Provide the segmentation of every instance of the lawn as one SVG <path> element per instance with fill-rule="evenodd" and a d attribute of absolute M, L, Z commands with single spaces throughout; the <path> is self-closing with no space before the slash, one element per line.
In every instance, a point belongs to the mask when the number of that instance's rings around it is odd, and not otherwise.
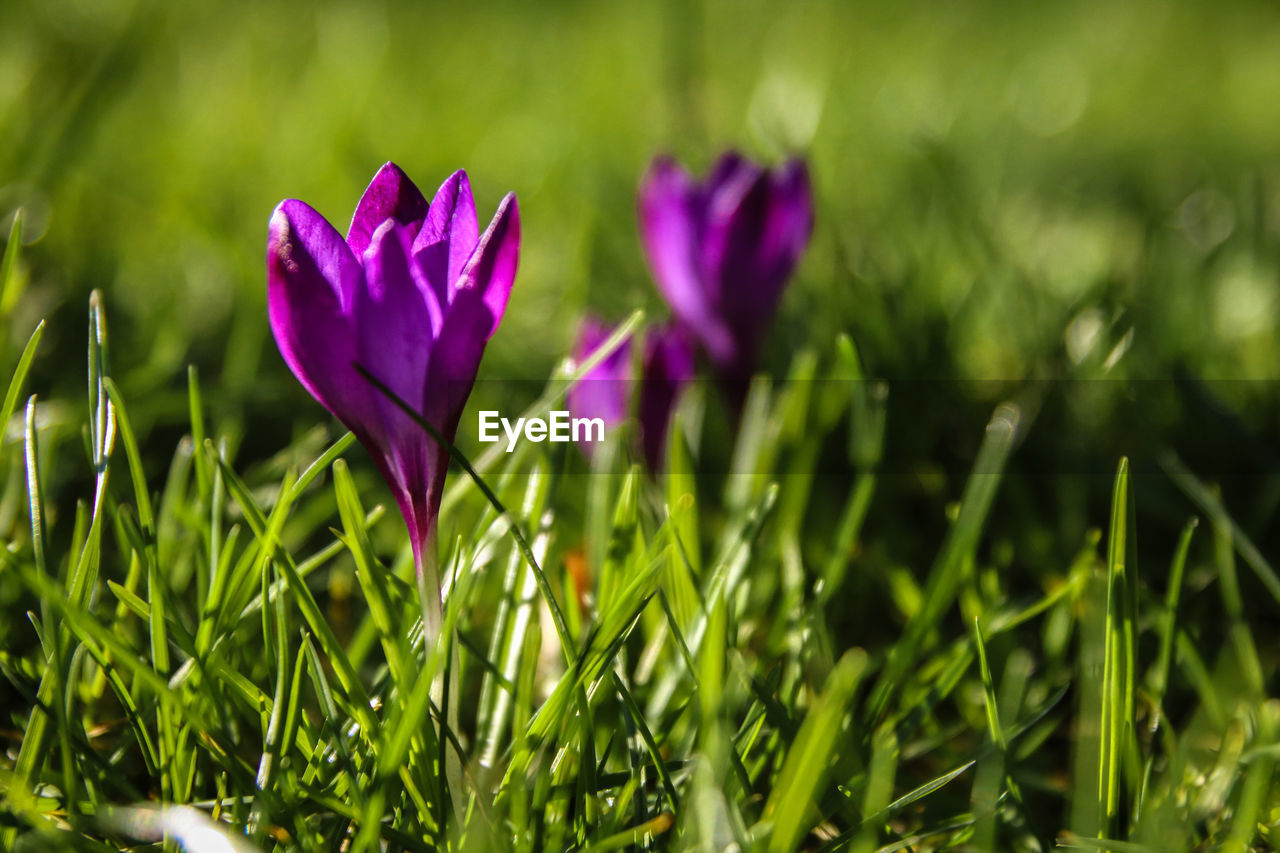
<path fill-rule="evenodd" d="M 1280 68 L 1280 12 L 1265 2 L 767 2 L 470 4 L 9 0 L 0 14 L 0 468 L 0 850 L 376 851 L 507 850 L 1139 851 L 1268 850 L 1280 846 L 1280 654 Z M 458 422 L 426 559 L 355 419 L 394 406 L 371 382 L 341 420 L 312 398 L 277 345 L 267 301 L 282 199 L 302 199 L 342 231 L 371 176 L 392 160 L 430 197 L 458 168 L 467 170 L 482 231 L 509 191 L 519 199 L 519 270 Z M 743 374 L 732 377 L 702 339 L 656 453 L 646 445 L 641 341 L 661 339 L 672 319 L 639 208 L 655 156 L 670 156 L 701 181 L 728 149 L 780 172 L 792 157 L 807 165 L 813 230 Z M 605 387 L 634 409 L 601 443 L 481 440 L 482 412 L 533 418 L 584 405 L 582 393 L 604 369 L 623 371 Z M 395 440 L 440 449 L 431 414 Z M 578 344 L 589 317 L 604 323 L 593 347 Z M 365 324 L 367 340 L 394 345 L 386 326 Z M 340 351 L 336 336 L 312 335 L 317 352 Z"/>

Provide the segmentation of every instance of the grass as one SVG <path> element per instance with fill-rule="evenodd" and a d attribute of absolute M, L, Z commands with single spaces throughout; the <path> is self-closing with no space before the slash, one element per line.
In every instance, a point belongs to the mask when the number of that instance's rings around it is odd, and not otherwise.
<path fill-rule="evenodd" d="M 0 8 L 0 121 L 16 144 L 0 147 L 0 382 L 8 381 L 0 412 L 0 850 L 857 850 L 1268 850 L 1280 832 L 1276 532 L 1280 260 L 1274 149 L 1277 14 L 1266 5 L 1059 3 L 1032 14 L 973 0 L 947 6 L 719 3 L 428 10 L 397 3 L 184 10 L 142 0 L 88 6 L 14 3 Z M 406 530 L 365 452 L 292 381 L 266 335 L 261 258 L 267 212 L 283 196 L 302 196 L 339 222 L 374 167 L 392 157 L 425 185 L 466 165 L 484 205 L 515 188 L 527 223 L 519 280 L 464 419 L 442 509 L 439 570 L 446 587 L 443 642 L 426 642 Z M 703 165 L 729 142 L 767 159 L 798 147 L 812 163 L 819 210 L 814 242 L 788 293 L 739 418 L 709 380 L 684 395 L 662 471 L 646 471 L 621 432 L 588 461 L 573 445 L 481 446 L 469 427 L 478 408 L 535 416 L 554 408 L 587 366 L 562 361 L 585 310 L 624 323 L 596 356 L 665 317 L 635 239 L 634 181 L 657 149 Z"/>
<path fill-rule="evenodd" d="M 886 429 L 886 419 L 854 415 L 884 396 L 858 377 L 849 341 L 834 346 L 831 367 L 846 378 L 817 384 L 811 366 L 777 387 L 754 386 L 740 432 L 728 512 L 716 526 L 690 525 L 703 486 L 687 470 L 686 434 L 673 430 L 671 471 L 653 478 L 618 457 L 593 482 L 580 517 L 602 519 L 603 560 L 585 581 L 568 573 L 584 535 L 555 479 L 567 461 L 530 449 L 479 460 L 453 479 L 442 562 L 448 578 L 445 642 L 425 649 L 411 563 L 402 548 L 380 552 L 373 535 L 399 520 L 366 507 L 345 458 L 356 451 L 346 435 L 298 468 L 266 465 L 246 478 L 204 427 L 198 377 L 189 374 L 191 423 L 158 490 L 149 481 L 124 394 L 109 375 L 104 302 L 90 303 L 90 416 L 81 433 L 94 484 L 67 537 L 50 540 L 38 398 L 29 399 L 24 437 L 9 449 L 25 459 L 29 530 L 4 549 L 3 575 L 29 601 L 36 646 L 6 649 L 2 660 L 23 734 L 5 777 L 5 849 L 105 849 L 128 838 L 189 844 L 211 826 L 241 827 L 252 849 L 604 849 L 741 845 L 742 849 L 929 849 L 966 842 L 980 849 L 1029 849 L 1056 843 L 1110 850 L 1247 849 L 1267 838 L 1276 721 L 1235 566 L 1237 549 L 1256 554 L 1214 502 L 1211 555 L 1229 641 L 1213 669 L 1197 658 L 1177 606 L 1193 543 L 1191 522 L 1178 540 L 1166 596 L 1153 596 L 1135 573 L 1133 474 L 1121 459 L 1105 543 L 1094 534 L 1052 587 L 1034 596 L 1011 596 L 1008 582 L 979 561 L 980 544 L 1002 473 L 1025 422 L 1013 404 L 997 408 L 925 585 L 908 597 L 897 638 L 880 648 L 844 648 L 826 606 L 841 590 L 839 570 L 804 579 L 805 496 L 820 461 L 806 446 L 839 437 L 865 473 L 851 479 L 845 521 L 827 534 L 843 550 L 857 542 L 880 439 L 839 434 L 852 428 Z M 195 804 L 160 821 L 135 803 Z M 433 702 L 429 686 L 449 668 L 447 710 Z M 1211 703 L 1180 696 L 1168 693 L 1189 682 L 1214 696 Z M 9 397 L 17 396 L 29 358 L 13 376 Z M 565 383 L 557 379 L 540 407 L 553 405 Z M 709 559 L 698 571 L 688 556 L 691 546 Z M 971 620 L 970 632 L 952 625 L 955 610 Z"/>

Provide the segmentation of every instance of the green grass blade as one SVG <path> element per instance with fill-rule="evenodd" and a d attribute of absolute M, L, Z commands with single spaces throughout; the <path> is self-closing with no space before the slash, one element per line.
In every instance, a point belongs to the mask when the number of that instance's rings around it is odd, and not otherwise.
<path fill-rule="evenodd" d="M 104 376 L 102 382 L 103 388 L 107 393 L 115 413 L 118 429 L 124 444 L 141 528 L 147 547 L 147 553 L 142 556 L 154 564 L 155 522 L 150 493 L 143 466 L 142 455 L 126 408 L 121 393 L 111 378 Z"/>
<path fill-rule="evenodd" d="M 356 488 L 344 461 L 338 458 L 333 464 L 334 489 L 345 534 L 344 540 L 355 562 L 357 578 L 362 588 L 374 622 L 379 632 L 393 681 L 407 693 L 409 689 L 407 665 L 405 659 L 407 638 L 399 629 L 399 613 L 393 602 L 385 580 L 386 573 L 374 555 L 364 525 L 366 514 L 360 503 Z"/>
<path fill-rule="evenodd" d="M 886 811 L 891 799 L 899 758 L 899 742 L 893 727 L 887 723 L 878 728 L 872 740 L 872 752 L 863 799 L 862 813 L 866 818 L 860 831 L 851 848 L 852 853 L 873 853 L 880 828 L 871 817 Z"/>
<path fill-rule="evenodd" d="M 14 779 L 26 797 L 33 789 L 45 757 L 45 750 L 51 734 L 48 710 L 57 704 L 59 661 L 55 656 L 56 646 L 51 645 L 56 637 L 41 635 L 41 644 L 45 649 L 43 668 L 36 696 L 37 704 L 32 707 L 13 770 Z M 32 396 L 27 403 L 25 429 L 25 452 L 29 514 L 35 572 L 41 579 L 47 575 L 44 541 L 43 506 L 41 490 L 37 431 L 35 426 L 36 397 Z M 5 846 L 11 847 L 15 836 L 11 829 L 4 834 Z"/>
<path fill-rule="evenodd" d="M 1109 838 L 1116 829 L 1120 797 L 1122 765 L 1133 733 L 1133 627 L 1129 587 L 1130 515 L 1129 467 L 1127 458 L 1121 458 L 1115 479 L 1110 530 L 1108 538 L 1106 600 L 1104 615 L 1104 661 L 1100 727 L 1101 737 L 1098 773 L 1099 838 Z"/>
<path fill-rule="evenodd" d="M 1228 631 L 1247 690 L 1254 701 L 1261 701 L 1265 696 L 1265 679 L 1258 652 L 1244 614 L 1244 603 L 1235 564 L 1235 552 L 1229 519 L 1217 515 L 1213 520 L 1214 545 L 1223 607 L 1226 616 Z"/>
<path fill-rule="evenodd" d="M 984 697 L 984 705 L 990 740 L 1002 751 L 1008 748 L 1001 723 L 995 688 L 988 662 L 985 644 L 979 620 L 974 620 L 974 642 L 977 650 Z"/>
<path fill-rule="evenodd" d="M 832 751 L 841 733 L 841 722 L 850 710 L 851 701 L 867 664 L 866 654 L 854 649 L 843 656 L 829 677 L 823 693 L 807 714 L 795 741 L 790 748 L 764 812 L 773 825 L 768 847 L 769 851 L 792 851 L 806 832 L 815 824 L 819 816 L 814 807 L 826 777 Z"/>
<path fill-rule="evenodd" d="M 668 803 L 673 814 L 679 813 L 679 796 L 658 744 L 644 719 L 643 715 L 627 687 L 617 672 L 612 672 L 615 688 L 622 699 L 625 710 L 639 733 L 652 760 Z"/>
<path fill-rule="evenodd" d="M 1021 413 L 1017 406 L 1005 403 L 998 407 L 986 429 L 986 433 L 962 497 L 959 512 L 949 531 L 930 573 L 921 608 L 911 619 L 903 636 L 893 648 L 874 691 L 870 711 L 873 718 L 883 713 L 892 693 L 898 688 L 917 660 L 924 640 L 956 598 L 967 565 L 977 545 L 1006 462 L 1018 436 Z"/>
<path fill-rule="evenodd" d="M 1280 575 L 1243 530 L 1233 521 L 1219 497 L 1191 473 L 1176 455 L 1166 454 L 1160 457 L 1161 465 L 1174 482 L 1205 514 L 1212 523 L 1221 525 L 1230 531 L 1234 546 L 1276 602 L 1280 604 Z"/>
<path fill-rule="evenodd" d="M 7 317 L 16 305 L 23 289 L 23 284 L 19 258 L 21 253 L 24 213 L 23 208 L 18 208 L 14 215 L 3 255 L 0 261 L 0 316 Z"/>
<path fill-rule="evenodd" d="M 1163 716 L 1163 699 L 1167 689 L 1176 630 L 1178 605 L 1181 593 L 1187 559 L 1193 534 L 1198 524 L 1198 519 L 1193 517 L 1185 525 L 1178 542 L 1171 565 L 1164 607 L 1160 623 L 1160 642 L 1158 655 L 1150 686 L 1154 707 L 1149 729 L 1153 734 L 1158 728 Z"/>
<path fill-rule="evenodd" d="M 45 323 L 42 319 L 35 327 L 25 346 L 13 373 L 0 412 L 0 447 L 8 434 L 7 426 L 14 413 L 24 383 L 45 328 Z"/>

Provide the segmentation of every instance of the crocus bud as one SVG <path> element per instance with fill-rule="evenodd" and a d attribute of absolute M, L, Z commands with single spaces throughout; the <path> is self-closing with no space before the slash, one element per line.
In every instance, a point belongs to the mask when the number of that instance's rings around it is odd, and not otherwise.
<path fill-rule="evenodd" d="M 385 478 L 406 521 L 420 578 L 436 572 L 435 529 L 448 461 L 448 452 L 355 370 L 358 362 L 452 442 L 487 341 L 501 320 L 516 273 L 521 225 L 515 195 L 507 194 L 484 234 L 479 233 L 474 202 L 466 173 L 458 170 L 444 183 L 430 204 L 400 168 L 389 162 L 380 169 L 358 203 L 346 239 L 316 211 L 302 201 L 286 200 L 275 209 L 270 221 L 267 254 L 269 322 L 283 359 L 304 387 L 361 441 Z M 424 607 L 440 614 L 438 577 L 424 578 Z"/>
<path fill-rule="evenodd" d="M 574 417 L 603 420 L 606 433 L 612 430 L 629 417 L 632 370 L 629 340 L 611 353 L 569 390 L 566 402 Z M 597 317 L 587 316 L 581 324 L 574 350 L 574 360 L 580 364 L 590 357 L 610 336 L 614 330 L 604 325 Z M 594 455 L 595 441 L 579 441 L 580 449 L 590 458 Z"/>
<path fill-rule="evenodd" d="M 731 152 L 722 156 L 705 181 L 699 183 L 670 158 L 657 158 L 642 181 L 639 194 L 640 232 L 650 268 L 678 323 L 704 350 L 723 381 L 741 384 L 750 376 L 784 288 L 808 242 L 813 222 L 811 191 L 805 163 L 795 159 L 774 170 L 766 170 Z"/>
<path fill-rule="evenodd" d="M 679 329 L 670 326 L 650 329 L 645 337 L 638 395 L 638 410 L 641 448 L 651 471 L 657 471 L 661 466 L 669 422 L 681 389 L 694 376 L 694 357 L 692 347 Z M 635 372 L 629 343 L 618 348 L 578 382 L 569 392 L 568 404 L 574 417 L 600 418 L 608 432 L 628 417 L 635 379 Z M 588 317 L 582 325 L 574 352 L 576 361 L 582 362 L 609 338 L 614 329 L 605 326 L 596 318 Z M 594 443 L 585 440 L 579 444 L 588 458 L 594 454 Z"/>
<path fill-rule="evenodd" d="M 657 470 L 663 464 L 671 418 L 683 387 L 694 378 L 694 355 L 692 347 L 682 331 L 673 325 L 649 329 L 646 336 L 638 408 L 643 452 L 651 470 Z"/>

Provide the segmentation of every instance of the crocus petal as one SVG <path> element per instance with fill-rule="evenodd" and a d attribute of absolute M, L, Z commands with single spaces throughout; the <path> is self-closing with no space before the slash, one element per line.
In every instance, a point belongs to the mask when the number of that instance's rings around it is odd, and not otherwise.
<path fill-rule="evenodd" d="M 437 426 L 446 437 L 452 439 L 467 399 L 473 386 L 489 333 L 497 322 L 479 290 L 472 288 L 460 288 L 446 314 L 443 326 L 433 348 L 427 371 L 424 393 L 425 417 Z"/>
<path fill-rule="evenodd" d="M 601 418 L 606 429 L 612 429 L 627 418 L 631 393 L 631 346 L 629 340 L 608 356 L 569 390 L 567 398 L 568 406 L 574 417 Z M 614 331 L 591 316 L 583 320 L 574 352 L 575 360 L 580 364 L 590 357 Z M 594 444 L 587 442 L 582 444 L 583 449 L 589 456 Z"/>
<path fill-rule="evenodd" d="M 493 219 L 479 241 L 474 253 L 467 263 L 457 286 L 457 290 L 474 289 L 480 293 L 492 322 L 484 333 L 486 339 L 491 336 L 504 314 L 518 266 L 521 227 L 518 204 L 514 193 L 508 193 L 502 200 Z M 455 293 L 455 301 L 459 294 Z"/>
<path fill-rule="evenodd" d="M 443 305 L 452 300 L 453 289 L 461 278 L 465 265 L 474 253 L 479 238 L 478 221 L 472 192 L 466 171 L 458 170 L 446 180 L 433 198 L 422 227 L 413 245 L 413 254 Z"/>
<path fill-rule="evenodd" d="M 347 236 L 347 242 L 355 257 L 361 257 L 367 250 L 373 234 L 384 221 L 392 219 L 403 225 L 420 224 L 427 213 L 428 208 L 425 198 L 403 171 L 393 163 L 389 162 L 381 167 L 368 186 L 356 207 Z"/>
<path fill-rule="evenodd" d="M 695 367 L 692 346 L 677 327 L 652 329 L 646 337 L 638 411 L 641 430 L 642 449 L 651 470 L 657 471 L 661 466 L 666 451 L 667 437 L 671 417 L 683 386 L 693 379 Z"/>
<path fill-rule="evenodd" d="M 714 302 L 729 301 L 739 297 L 743 288 L 754 288 L 762 276 L 757 264 L 757 247 L 770 213 L 772 186 L 769 173 L 758 170 L 738 169 L 733 176 L 720 184 L 708 201 L 707 222 L 700 249 L 706 280 L 703 285 L 711 287 Z"/>
<path fill-rule="evenodd" d="M 417 435 L 406 433 L 394 439 L 383 435 L 369 436 L 355 433 L 369 454 L 390 489 L 407 526 L 416 564 L 421 568 L 424 551 L 432 540 L 448 465 L 447 451 L 419 430 Z"/>
<path fill-rule="evenodd" d="M 773 201 L 769 218 L 761 243 L 761 253 L 765 265 L 775 277 L 785 280 L 793 272 L 811 237 L 813 226 L 813 207 L 811 187 L 807 169 L 803 161 L 796 159 L 787 163 L 771 180 Z"/>
<path fill-rule="evenodd" d="M 709 200 L 726 191 L 732 194 L 740 193 L 740 190 L 734 190 L 734 186 L 749 185 L 757 179 L 763 170 L 759 166 L 744 158 L 737 151 L 728 151 L 721 155 L 712 169 L 705 183 L 705 193 Z"/>
<path fill-rule="evenodd" d="M 685 171 L 668 158 L 657 158 L 642 182 L 639 195 L 639 213 L 641 234 L 646 256 L 657 284 L 676 317 L 686 328 L 695 331 L 709 352 L 725 352 L 731 346 L 727 332 L 716 316 L 703 283 L 703 275 L 699 259 L 700 229 L 705 201 L 701 192 Z"/>
<path fill-rule="evenodd" d="M 267 253 L 269 322 L 284 360 L 304 387 L 339 419 L 350 426 L 360 422 L 369 400 L 363 383 L 354 374 L 350 364 L 356 356 L 356 335 L 349 316 L 357 294 L 364 289 L 364 273 L 342 237 L 327 221 L 303 202 L 289 199 L 278 206 L 270 219 Z"/>
<path fill-rule="evenodd" d="M 752 370 L 754 359 L 774 315 L 784 286 L 807 241 L 811 222 L 806 177 L 794 169 L 780 176 L 759 170 L 740 169 L 735 178 L 722 185 L 712 204 L 703 250 L 707 275 L 704 285 L 713 295 L 718 314 L 730 328 L 734 344 L 732 354 L 710 353 L 723 373 L 744 376 Z"/>
<path fill-rule="evenodd" d="M 423 382 L 432 346 L 431 320 L 428 302 L 434 295 L 418 286 L 411 272 L 408 254 L 412 240 L 408 227 L 399 225 L 394 219 L 388 219 L 375 231 L 363 260 L 367 284 L 357 298 L 354 318 L 357 331 L 357 350 L 361 363 L 415 410 L 422 409 Z M 383 414 L 383 420 L 392 433 L 416 429 L 391 401 L 378 393 L 378 408 Z"/>
<path fill-rule="evenodd" d="M 696 250 L 703 285 L 713 306 L 726 294 L 718 287 L 720 282 L 717 275 L 726 257 L 742 252 L 741 237 L 732 232 L 732 226 L 742 218 L 744 204 L 754 201 L 759 209 L 767 206 L 770 175 L 764 170 L 734 152 L 728 152 L 720 158 L 701 190 L 703 196 L 699 229 L 700 243 Z"/>

